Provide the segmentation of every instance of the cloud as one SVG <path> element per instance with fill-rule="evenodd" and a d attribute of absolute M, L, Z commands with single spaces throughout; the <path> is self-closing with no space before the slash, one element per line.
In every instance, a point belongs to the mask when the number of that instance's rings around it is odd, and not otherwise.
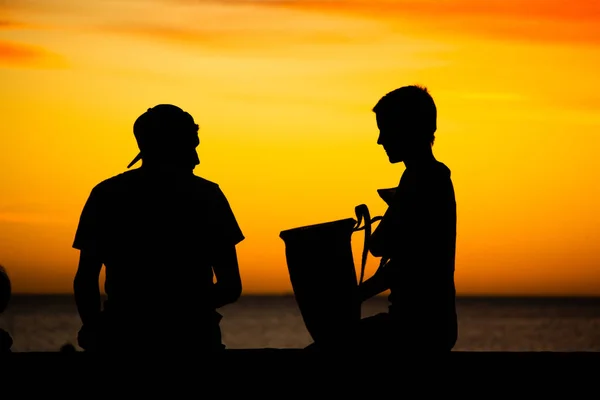
<path fill-rule="evenodd" d="M 344 14 L 374 15 L 391 18 L 419 16 L 448 17 L 471 15 L 482 17 L 524 17 L 545 20 L 596 21 L 600 20 L 600 4 L 586 0 L 571 0 L 568 4 L 561 0 L 528 0 L 524 2 L 519 0 L 366 0 L 218 0 L 214 3 L 251 5 L 266 7 L 281 7 L 302 10 L 312 10 L 320 12 L 330 12 Z M 177 2 L 200 4 L 189 0 L 178 0 Z"/>
<path fill-rule="evenodd" d="M 253 51 L 259 49 L 267 49 L 277 47 L 286 47 L 308 45 L 314 46 L 325 45 L 338 45 L 367 42 L 368 38 L 357 38 L 350 33 L 314 29 L 303 31 L 297 29 L 281 30 L 276 28 L 260 27 L 253 29 L 232 29 L 228 28 L 214 29 L 191 28 L 149 23 L 138 23 L 136 24 L 114 24 L 101 27 L 100 31 L 133 36 L 158 41 L 221 50 L 244 50 Z"/>
<path fill-rule="evenodd" d="M 259 21 L 268 25 L 294 22 L 290 11 L 301 12 L 300 17 L 332 15 L 350 17 L 356 20 L 372 20 L 382 23 L 387 23 L 401 30 L 418 30 L 422 33 L 434 33 L 463 34 L 494 39 L 565 43 L 600 43 L 600 2 L 587 0 L 462 0 L 164 0 L 157 2 L 146 0 L 124 0 L 113 3 L 92 0 L 84 2 L 32 0 L 28 1 L 0 3 L 0 10 L 7 15 L 18 13 L 22 15 L 48 16 L 52 15 L 64 22 L 73 22 L 77 20 L 85 25 L 92 21 L 102 19 L 108 23 L 122 21 L 122 17 L 133 16 L 138 20 L 149 22 L 146 17 L 157 17 L 159 21 L 175 16 L 171 22 L 209 24 L 211 30 L 214 25 L 246 27 L 259 25 L 252 15 L 256 16 L 258 9 L 269 13 L 269 18 Z M 222 20 L 219 15 L 228 17 Z M 340 30 L 332 26 L 331 30 Z M 288 11 L 287 15 L 280 11 Z"/>
<path fill-rule="evenodd" d="M 371 44 L 385 33 L 385 27 L 378 22 L 352 17 L 301 12 L 294 10 L 277 7 L 269 8 L 252 6 L 252 2 L 227 1 L 213 2 L 188 2 L 176 1 L 161 4 L 143 16 L 130 14 L 97 22 L 92 26 L 99 32 L 133 36 L 145 39 L 223 51 L 233 50 L 240 51 L 249 51 L 274 49 L 291 51 L 299 47 L 308 46 L 316 47 L 334 45 Z"/>
<path fill-rule="evenodd" d="M 462 92 L 455 95 L 458 98 L 469 100 L 475 100 L 494 101 L 511 102 L 522 101 L 526 100 L 526 96 L 522 94 L 509 92 Z"/>
<path fill-rule="evenodd" d="M 0 19 L 0 31 L 4 31 L 27 30 L 36 30 L 53 29 L 57 29 L 51 25 L 45 26 L 40 24 L 36 24 L 13 19 Z"/>
<path fill-rule="evenodd" d="M 600 44 L 600 2 L 585 0 L 572 0 L 568 2 L 561 0 L 529 0 L 525 1 L 509 0 L 338 0 L 221 0 L 217 3 L 252 5 L 259 7 L 284 8 L 322 14 L 346 15 L 395 23 L 399 29 L 419 29 L 423 32 L 446 32 L 450 34 L 464 34 L 474 36 L 482 36 L 488 39 L 509 39 L 517 41 L 538 42 Z M 193 3 L 189 0 L 178 0 L 184 2 Z"/>
<path fill-rule="evenodd" d="M 0 211 L 0 224 L 18 224 L 35 225 L 58 224 L 69 222 L 68 218 L 51 213 L 38 213 L 16 212 L 4 212 Z"/>
<path fill-rule="evenodd" d="M 49 68 L 61 68 L 65 66 L 65 62 L 62 57 L 45 49 L 40 46 L 36 46 L 12 41 L 0 40 L 0 66 L 9 67 Z"/>
<path fill-rule="evenodd" d="M 50 224 L 63 223 L 69 220 L 69 216 L 64 209 L 47 204 L 36 202 L 27 202 L 25 201 L 20 203 L 10 203 L 0 205 L 0 223 L 25 224 Z"/>
<path fill-rule="evenodd" d="M 0 19 L 0 30 L 4 30 L 19 29 L 26 26 L 24 23 L 16 21 L 5 19 Z"/>

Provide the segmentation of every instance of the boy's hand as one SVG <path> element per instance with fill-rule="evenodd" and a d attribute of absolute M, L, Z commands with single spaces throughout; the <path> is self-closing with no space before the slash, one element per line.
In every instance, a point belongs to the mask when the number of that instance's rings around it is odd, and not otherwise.
<path fill-rule="evenodd" d="M 95 323 L 93 324 L 83 324 L 78 333 L 77 340 L 77 344 L 83 349 L 87 351 L 94 351 L 97 347 L 98 335 L 100 334 L 99 329 L 99 323 Z"/>

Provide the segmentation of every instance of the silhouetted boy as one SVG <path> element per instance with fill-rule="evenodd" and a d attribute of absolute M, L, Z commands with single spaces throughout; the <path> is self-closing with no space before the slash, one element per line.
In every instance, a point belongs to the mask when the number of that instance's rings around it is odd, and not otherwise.
<path fill-rule="evenodd" d="M 238 299 L 242 290 L 235 245 L 245 239 L 226 198 L 218 185 L 195 175 L 193 169 L 200 163 L 196 150 L 199 144 L 198 127 L 192 116 L 176 106 L 161 104 L 149 109 L 136 120 L 133 129 L 140 152 L 128 168 L 141 159 L 142 167 L 113 176 L 94 187 L 83 209 L 73 246 L 81 251 L 78 269 L 74 281 L 74 295 L 83 325 L 79 333 L 79 345 L 87 350 L 189 350 L 210 351 L 223 349 L 217 309 Z M 102 311 L 98 277 L 103 264 L 106 269 L 105 289 L 107 300 Z"/>
<path fill-rule="evenodd" d="M 8 306 L 11 296 L 11 283 L 8 275 L 6 271 L 3 266 L 0 266 L 0 314 L 4 312 Z M 4 329 L 0 329 L 0 353 L 7 352 L 11 352 L 11 349 L 13 342 L 11 335 L 6 331 Z"/>
<path fill-rule="evenodd" d="M 432 150 L 436 128 L 437 112 L 435 104 L 427 89 L 419 86 L 405 86 L 386 94 L 373 109 L 379 131 L 378 144 L 383 146 L 391 163 L 405 162 L 405 168 L 396 191 L 386 191 L 380 193 L 389 206 L 370 239 L 369 248 L 373 255 L 389 261 L 358 288 L 362 302 L 390 288 L 389 311 L 361 320 L 358 339 L 368 348 L 380 347 L 405 351 L 451 351 L 457 340 L 457 316 L 455 306 L 455 286 L 454 282 L 456 231 L 456 204 L 450 170 L 442 163 L 435 159 Z"/>

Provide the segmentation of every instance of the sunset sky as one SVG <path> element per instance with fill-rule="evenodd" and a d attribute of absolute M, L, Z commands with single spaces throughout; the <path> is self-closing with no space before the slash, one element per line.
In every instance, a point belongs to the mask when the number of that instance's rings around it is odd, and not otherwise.
<path fill-rule="evenodd" d="M 354 206 L 365 202 L 375 217 L 386 210 L 375 189 L 396 186 L 405 166 L 391 163 L 376 142 L 378 133 L 371 107 L 387 92 L 408 84 L 426 85 L 438 105 L 438 129 L 433 153 L 451 169 L 457 197 L 458 225 L 456 280 L 458 294 L 547 295 L 600 295 L 600 2 L 581 0 L 436 0 L 293 1 L 243 0 L 194 1 L 190 0 L 0 0 L 0 150 L 0 263 L 8 269 L 16 292 L 39 293 L 70 292 L 79 254 L 71 246 L 83 204 L 95 184 L 123 171 L 138 151 L 131 126 L 144 110 L 159 103 L 174 103 L 192 114 L 200 126 L 200 164 L 195 173 L 219 184 L 229 200 L 247 239 L 237 247 L 245 294 L 291 292 L 280 230 L 354 216 Z M 354 234 L 355 260 L 359 266 L 363 232 Z M 370 256 L 367 277 L 373 273 L 378 260 Z"/>

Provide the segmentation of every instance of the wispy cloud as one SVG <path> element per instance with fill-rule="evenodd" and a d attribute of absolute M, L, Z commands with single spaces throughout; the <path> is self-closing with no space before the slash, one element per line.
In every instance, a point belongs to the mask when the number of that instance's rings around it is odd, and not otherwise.
<path fill-rule="evenodd" d="M 14 213 L 0 212 L 0 223 L 13 224 L 25 224 L 29 225 L 48 224 L 64 223 L 66 219 L 55 216 L 51 214 L 42 214 L 20 213 Z"/>
<path fill-rule="evenodd" d="M 50 24 L 43 24 L 21 21 L 23 20 L 11 19 L 0 19 L 0 32 L 12 31 L 35 30 L 45 30 L 56 29 L 57 27 Z"/>
<path fill-rule="evenodd" d="M 47 68 L 62 68 L 66 66 L 65 60 L 59 55 L 51 52 L 42 47 L 13 41 L 0 40 L 0 66 L 9 67 Z"/>
<path fill-rule="evenodd" d="M 17 21 L 6 19 L 0 19 L 0 30 L 7 30 L 18 29 L 28 26 L 25 23 Z"/>
<path fill-rule="evenodd" d="M 10 204 L 0 205 L 0 223 L 21 224 L 48 224 L 63 223 L 68 220 L 64 211 L 51 206 L 35 203 L 27 203 L 25 202 L 21 204 Z"/>
<path fill-rule="evenodd" d="M 58 0 L 50 4 L 36 0 L 7 6 L 6 17 L 0 20 L 0 30 L 24 28 L 25 24 L 10 18 L 18 17 L 30 26 L 44 27 L 48 30 L 128 36 L 149 41 L 207 48 L 226 52 L 230 50 L 247 51 L 278 48 L 289 49 L 309 45 L 316 48 L 321 46 L 366 43 L 381 35 L 382 26 L 379 22 L 346 15 L 327 15 L 280 7 L 264 7 L 262 2 L 224 1 L 182 1 L 178 0 L 164 1 L 131 0 L 109 3 L 91 0 L 84 3 L 65 0 Z"/>
<path fill-rule="evenodd" d="M 162 41 L 213 49 L 221 51 L 236 50 L 241 52 L 271 49 L 284 49 L 290 51 L 303 46 L 310 46 L 315 49 L 325 46 L 336 45 L 367 44 L 386 34 L 385 26 L 376 21 L 366 20 L 351 16 L 308 13 L 298 10 L 279 7 L 256 7 L 260 3 L 232 1 L 204 1 L 200 2 L 168 1 L 156 6 L 154 12 L 139 16 L 132 14 L 115 19 L 101 21 L 96 27 L 102 32 L 130 35 L 156 41 Z"/>
<path fill-rule="evenodd" d="M 455 94 L 455 97 L 467 100 L 476 100 L 511 102 L 523 101 L 527 99 L 523 94 L 508 92 L 460 92 Z"/>
<path fill-rule="evenodd" d="M 6 15 L 27 15 L 34 21 L 50 16 L 64 26 L 74 23 L 89 26 L 101 21 L 108 25 L 133 22 L 134 27 L 128 31 L 134 34 L 144 33 L 159 39 L 161 31 L 165 38 L 183 38 L 178 31 L 188 31 L 190 27 L 220 33 L 227 28 L 249 32 L 263 25 L 270 27 L 278 25 L 293 29 L 295 21 L 299 18 L 306 20 L 319 16 L 331 16 L 351 18 L 357 21 L 375 21 L 401 31 L 417 30 L 422 34 L 443 32 L 491 39 L 564 43 L 600 44 L 600 2 L 587 0 L 455 0 L 165 0 L 159 1 L 137 0 L 124 0 L 119 2 L 59 0 L 53 1 L 32 0 L 16 2 L 1 2 L 0 9 Z M 320 36 L 319 40 L 344 40 L 350 37 L 350 32 L 340 35 L 340 27 L 329 19 L 330 28 L 327 33 L 318 25 L 305 26 L 306 30 L 316 29 Z M 145 24 L 155 24 L 162 21 L 168 26 L 177 25 L 178 29 L 145 28 Z M 369 30 L 356 26 L 351 36 L 356 41 Z M 232 43 L 225 39 L 218 44 Z M 143 25 L 136 28 L 135 24 L 140 21 Z M 296 17 L 291 16 L 290 10 L 296 12 Z M 255 42 L 241 40 L 246 44 Z M 262 15 L 268 18 L 255 18 Z"/>
<path fill-rule="evenodd" d="M 224 26 L 220 28 L 207 29 L 203 28 L 194 28 L 154 23 L 129 23 L 125 24 L 112 24 L 98 27 L 103 32 L 135 36 L 141 38 L 170 43 L 225 51 L 234 49 L 252 51 L 277 47 L 283 47 L 289 49 L 296 46 L 309 45 L 313 46 L 328 45 L 337 45 L 365 43 L 369 38 L 358 38 L 350 33 L 314 29 L 305 31 L 290 29 L 286 30 L 266 27 L 257 27 L 253 29 L 239 29 Z"/>
<path fill-rule="evenodd" d="M 265 7 L 282 7 L 303 10 L 312 10 L 320 12 L 353 13 L 366 16 L 373 15 L 393 18 L 414 16 L 431 17 L 455 17 L 467 15 L 482 17 L 523 17 L 547 20 L 561 21 L 568 20 L 580 22 L 585 21 L 597 21 L 600 17 L 600 4 L 587 0 L 573 0 L 567 3 L 563 0 L 488 0 L 484 1 L 476 0 L 218 0 L 214 3 L 251 5 Z M 165 0 L 169 3 L 201 4 L 201 2 L 190 0 Z"/>
<path fill-rule="evenodd" d="M 257 7 L 274 7 L 292 9 L 322 14 L 350 15 L 382 21 L 398 21 L 403 23 L 397 27 L 401 29 L 409 24 L 411 28 L 420 27 L 422 31 L 445 31 L 451 34 L 463 34 L 495 39 L 565 43 L 600 44 L 600 2 L 585 0 L 573 0 L 566 2 L 562 0 L 418 0 L 265 0 L 220 0 L 219 3 L 253 5 Z M 195 3 L 190 0 L 174 0 L 178 2 Z"/>

